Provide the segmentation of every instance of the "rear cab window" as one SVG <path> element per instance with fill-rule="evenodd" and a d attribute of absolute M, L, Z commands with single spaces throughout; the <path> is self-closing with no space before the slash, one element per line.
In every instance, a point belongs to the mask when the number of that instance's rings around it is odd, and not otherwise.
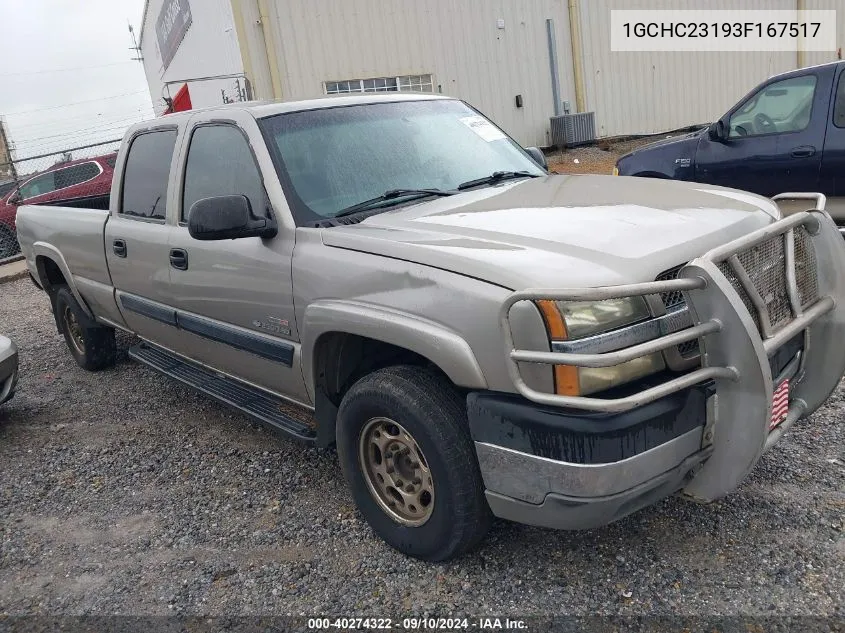
<path fill-rule="evenodd" d="M 166 216 L 166 206 L 171 163 L 178 133 L 176 129 L 162 129 L 143 133 L 133 139 L 130 146 L 123 175 L 123 184 L 119 209 L 118 213 L 128 218 L 164 221 Z"/>

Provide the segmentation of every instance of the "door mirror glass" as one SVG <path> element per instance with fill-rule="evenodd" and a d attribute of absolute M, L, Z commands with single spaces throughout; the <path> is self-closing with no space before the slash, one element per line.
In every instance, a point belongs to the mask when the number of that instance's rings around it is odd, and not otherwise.
<path fill-rule="evenodd" d="M 196 240 L 218 240 L 257 237 L 267 238 L 275 236 L 277 232 L 275 222 L 269 219 L 257 219 L 253 217 L 251 205 L 248 198 L 243 195 L 227 195 L 200 199 L 191 206 L 188 216 L 188 227 L 190 235 Z"/>
<path fill-rule="evenodd" d="M 810 121 L 817 79 L 815 74 L 789 78 L 771 83 L 760 89 L 740 106 L 730 117 L 728 132 L 730 137 L 754 136 L 803 131 L 808 126 Z"/>
<path fill-rule="evenodd" d="M 525 150 L 538 165 L 544 169 L 548 170 L 547 160 L 546 162 L 545 154 L 539 148 L 535 147 L 524 148 Z"/>

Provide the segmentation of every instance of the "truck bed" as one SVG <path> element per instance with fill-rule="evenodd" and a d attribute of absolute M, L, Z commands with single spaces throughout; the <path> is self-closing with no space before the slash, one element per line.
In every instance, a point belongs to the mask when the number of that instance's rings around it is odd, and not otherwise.
<path fill-rule="evenodd" d="M 66 206 L 24 205 L 18 209 L 16 222 L 19 242 L 31 269 L 35 268 L 35 259 L 42 248 L 49 248 L 56 254 L 54 249 L 58 249 L 60 255 L 74 275 L 97 283 L 110 285 L 104 245 L 104 231 L 109 212 L 101 209 Z"/>

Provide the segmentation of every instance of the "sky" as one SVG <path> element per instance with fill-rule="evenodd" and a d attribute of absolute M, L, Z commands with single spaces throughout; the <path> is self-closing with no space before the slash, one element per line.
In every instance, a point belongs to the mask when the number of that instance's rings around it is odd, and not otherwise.
<path fill-rule="evenodd" d="M 14 157 L 20 159 L 106 140 L 120 139 L 128 125 L 154 116 L 142 63 L 131 59 L 137 57 L 127 25 L 133 24 L 137 38 L 140 31 L 144 0 L 0 0 L 0 22 L 3 26 L 3 36 L 0 40 L 0 116 L 4 119 L 14 147 Z"/>

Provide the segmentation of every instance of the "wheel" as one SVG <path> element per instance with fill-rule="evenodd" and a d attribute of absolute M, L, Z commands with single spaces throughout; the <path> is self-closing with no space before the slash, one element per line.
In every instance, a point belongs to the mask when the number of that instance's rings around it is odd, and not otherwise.
<path fill-rule="evenodd" d="M 17 255 L 20 251 L 20 247 L 15 232 L 5 225 L 0 225 L 0 260 Z"/>
<path fill-rule="evenodd" d="M 445 378 L 426 369 L 410 366 L 397 366 L 379 370 L 362 378 L 352 386 L 343 399 L 338 412 L 337 447 L 341 467 L 359 510 L 377 534 L 393 547 L 410 556 L 429 561 L 443 561 L 462 554 L 480 542 L 489 528 L 492 516 L 484 496 L 484 488 L 467 422 L 465 401 Z"/>
<path fill-rule="evenodd" d="M 114 365 L 116 354 L 115 332 L 112 328 L 101 326 L 86 315 L 79 305 L 69 288 L 62 286 L 56 294 L 55 307 L 59 327 L 64 335 L 69 350 L 80 367 L 89 371 L 97 371 Z"/>

